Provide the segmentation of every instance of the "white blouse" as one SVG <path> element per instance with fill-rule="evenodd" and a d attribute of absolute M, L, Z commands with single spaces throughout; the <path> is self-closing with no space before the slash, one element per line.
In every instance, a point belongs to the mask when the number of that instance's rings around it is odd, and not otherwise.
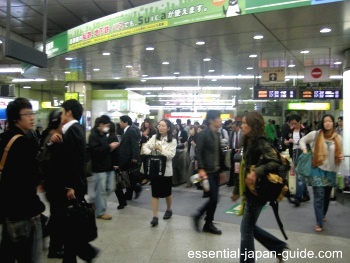
<path fill-rule="evenodd" d="M 158 154 L 163 155 L 167 157 L 165 173 L 164 176 L 169 177 L 173 175 L 172 160 L 176 153 L 176 148 L 177 144 L 176 139 L 173 138 L 171 143 L 167 142 L 167 137 L 165 137 L 160 140 L 156 140 L 156 135 L 154 135 L 150 138 L 148 142 L 143 145 L 143 153 L 146 155 L 154 154 L 154 155 Z M 156 144 L 157 145 L 161 145 L 162 149 L 162 152 L 158 152 L 156 153 L 154 149 Z"/>

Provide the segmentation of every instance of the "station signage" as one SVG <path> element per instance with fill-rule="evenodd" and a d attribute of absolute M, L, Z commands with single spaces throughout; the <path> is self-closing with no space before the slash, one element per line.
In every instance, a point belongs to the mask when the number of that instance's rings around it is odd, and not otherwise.
<path fill-rule="evenodd" d="M 254 90 L 254 99 L 264 100 L 264 99 L 268 100 L 283 99 L 297 99 L 297 92 L 296 88 L 282 87 L 271 87 L 265 86 L 263 87 L 255 87 Z"/>
<path fill-rule="evenodd" d="M 254 99 L 259 100 L 264 100 L 293 99 L 318 100 L 342 99 L 342 87 L 326 87 L 312 88 L 306 87 L 308 88 L 302 87 L 283 87 L 261 86 L 255 86 L 254 89 Z"/>

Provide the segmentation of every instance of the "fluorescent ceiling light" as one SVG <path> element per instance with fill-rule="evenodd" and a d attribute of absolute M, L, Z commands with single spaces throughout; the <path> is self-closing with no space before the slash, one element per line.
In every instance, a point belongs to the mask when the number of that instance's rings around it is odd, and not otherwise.
<path fill-rule="evenodd" d="M 307 50 L 304 50 L 299 53 L 306 54 L 307 54 L 311 51 Z"/>
<path fill-rule="evenodd" d="M 343 76 L 341 75 L 334 75 L 329 77 L 331 78 L 329 79 L 343 79 Z"/>
<path fill-rule="evenodd" d="M 144 79 L 139 80 L 142 82 L 146 82 L 148 80 Z"/>
<path fill-rule="evenodd" d="M 251 58 L 254 58 L 258 56 L 256 54 L 252 54 L 248 56 Z"/>
<path fill-rule="evenodd" d="M 132 65 L 126 65 L 126 68 L 132 68 Z"/>
<path fill-rule="evenodd" d="M 113 78 L 117 80 L 121 78 L 119 77 L 115 77 L 116 78 Z"/>
<path fill-rule="evenodd" d="M 67 57 L 64 59 L 69 61 L 74 59 L 71 57 Z"/>
<path fill-rule="evenodd" d="M 142 75 L 142 77 L 149 77 L 147 76 L 149 75 L 146 74 Z"/>
<path fill-rule="evenodd" d="M 216 79 L 211 79 L 211 81 L 216 82 L 218 80 Z"/>
<path fill-rule="evenodd" d="M 202 87 L 202 90 L 241 90 L 241 87 Z"/>
<path fill-rule="evenodd" d="M 294 67 L 296 66 L 294 64 L 291 64 L 287 66 L 291 68 Z"/>
<path fill-rule="evenodd" d="M 1 45 L 3 43 L 1 39 L 0 42 Z"/>
<path fill-rule="evenodd" d="M 152 80 L 170 80 L 178 78 L 174 76 L 166 76 L 164 77 L 148 77 L 145 79 Z"/>
<path fill-rule="evenodd" d="M 322 28 L 320 31 L 320 33 L 328 33 L 332 31 L 332 29 L 325 27 L 326 28 Z"/>
<path fill-rule="evenodd" d="M 207 71 L 211 73 L 216 71 L 212 69 L 211 69 L 210 69 Z"/>
<path fill-rule="evenodd" d="M 174 75 L 179 75 L 181 73 L 179 72 L 174 72 Z"/>
<path fill-rule="evenodd" d="M 157 95 L 144 95 L 144 97 L 157 97 Z"/>
<path fill-rule="evenodd" d="M 245 68 L 248 70 L 253 70 L 253 67 L 249 67 Z"/>
<path fill-rule="evenodd" d="M 157 91 L 162 90 L 162 87 L 146 87 L 142 88 L 138 87 L 136 89 L 136 87 L 134 88 L 127 88 L 124 90 L 137 91 Z"/>
<path fill-rule="evenodd" d="M 145 50 L 149 51 L 153 51 L 154 49 L 155 48 L 150 46 L 145 48 L 147 49 Z"/>
<path fill-rule="evenodd" d="M 93 71 L 100 71 L 100 69 L 98 68 L 94 68 Z"/>
<path fill-rule="evenodd" d="M 200 87 L 186 87 L 179 86 L 177 87 L 163 87 L 163 90 L 172 90 L 176 91 L 181 90 L 199 90 L 202 88 Z"/>
<path fill-rule="evenodd" d="M 197 40 L 196 45 L 204 45 L 206 43 L 203 41 L 198 41 Z"/>
<path fill-rule="evenodd" d="M 336 65 L 339 65 L 343 63 L 341 61 L 337 61 L 333 63 Z"/>
<path fill-rule="evenodd" d="M 63 72 L 66 74 L 70 74 L 72 72 L 68 71 Z"/>
<path fill-rule="evenodd" d="M 0 73 L 14 73 L 21 72 L 22 74 L 22 68 L 16 68 L 18 67 L 14 68 L 16 67 L 13 68 L 10 67 L 6 68 L 0 68 Z"/>
<path fill-rule="evenodd" d="M 11 81 L 14 82 L 37 82 L 46 81 L 46 79 L 39 78 L 37 79 L 19 79 L 15 78 Z"/>
<path fill-rule="evenodd" d="M 305 77 L 303 76 L 289 75 L 287 76 L 285 76 L 285 80 L 286 78 L 293 79 L 302 79 Z"/>
<path fill-rule="evenodd" d="M 167 65 L 171 64 L 167 61 L 162 62 L 163 65 Z"/>
<path fill-rule="evenodd" d="M 110 54 L 110 52 L 103 52 L 102 55 L 107 56 L 111 55 Z"/>
<path fill-rule="evenodd" d="M 28 86 L 23 86 L 24 89 L 30 89 L 32 87 Z"/>
<path fill-rule="evenodd" d="M 253 38 L 257 40 L 260 39 L 261 39 L 265 36 L 261 35 L 255 35 Z"/>
<path fill-rule="evenodd" d="M 176 78 L 180 79 L 201 79 L 204 77 L 200 76 L 180 76 Z"/>
<path fill-rule="evenodd" d="M 205 62 L 210 61 L 212 60 L 209 58 L 204 58 L 203 61 L 207 61 Z"/>

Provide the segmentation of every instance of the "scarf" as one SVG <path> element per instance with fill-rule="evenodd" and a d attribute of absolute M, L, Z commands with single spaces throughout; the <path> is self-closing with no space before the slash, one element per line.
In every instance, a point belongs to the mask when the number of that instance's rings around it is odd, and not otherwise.
<path fill-rule="evenodd" d="M 317 167 L 323 164 L 323 163 L 326 158 L 326 154 L 327 154 L 325 146 L 325 139 L 329 140 L 333 140 L 335 144 L 335 165 L 339 165 L 341 161 L 340 156 L 342 154 L 341 149 L 341 147 L 338 135 L 337 135 L 336 131 L 333 131 L 329 134 L 325 134 L 321 129 L 318 133 L 315 143 L 315 145 L 312 162 L 313 167 Z"/>
<path fill-rule="evenodd" d="M 240 209 L 237 214 L 239 216 L 243 215 L 244 211 L 245 204 L 246 200 L 246 198 L 244 194 L 246 189 L 245 179 L 246 167 L 244 158 L 243 157 L 240 164 L 239 175 L 239 192 L 242 197 L 242 199 Z"/>

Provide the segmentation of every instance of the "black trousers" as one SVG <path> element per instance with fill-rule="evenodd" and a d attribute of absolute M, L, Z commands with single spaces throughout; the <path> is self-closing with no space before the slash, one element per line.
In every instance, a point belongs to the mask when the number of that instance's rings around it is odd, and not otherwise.
<path fill-rule="evenodd" d="M 205 221 L 208 223 L 212 223 L 216 209 L 218 201 L 219 195 L 219 172 L 215 172 L 213 173 L 207 173 L 209 183 L 210 187 L 209 198 L 207 202 L 197 211 L 199 212 L 198 216 L 201 217 L 205 212 L 206 214 Z"/>

